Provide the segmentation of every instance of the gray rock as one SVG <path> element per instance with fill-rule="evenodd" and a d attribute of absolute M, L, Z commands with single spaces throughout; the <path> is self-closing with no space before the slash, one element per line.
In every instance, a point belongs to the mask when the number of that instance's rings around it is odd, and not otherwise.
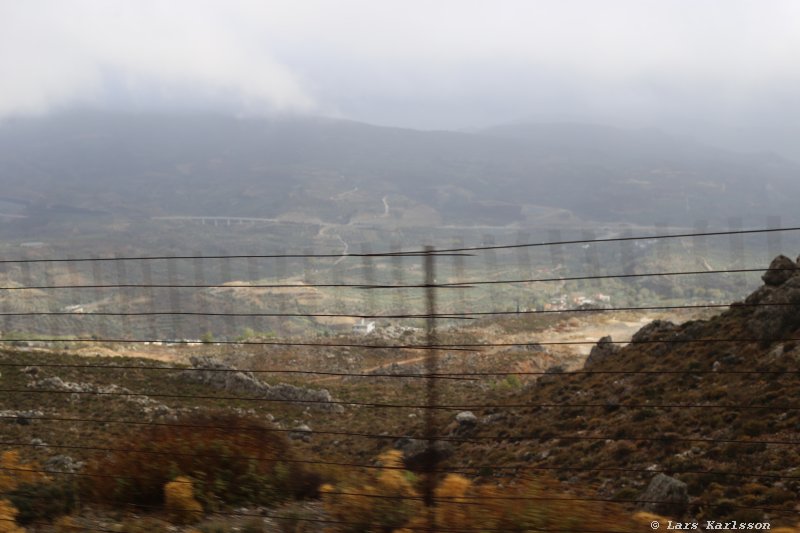
<path fill-rule="evenodd" d="M 293 440 L 302 440 L 305 442 L 309 442 L 311 438 L 312 432 L 311 427 L 306 424 L 301 424 L 296 427 L 291 431 L 289 433 L 289 438 Z"/>
<path fill-rule="evenodd" d="M 39 367 L 33 366 L 27 366 L 19 370 L 23 373 L 35 378 L 40 371 Z"/>
<path fill-rule="evenodd" d="M 614 344 L 611 336 L 605 336 L 600 339 L 596 345 L 592 347 L 591 351 L 584 364 L 584 368 L 587 368 L 607 359 L 615 354 L 619 351 L 620 347 Z"/>
<path fill-rule="evenodd" d="M 776 290 L 776 288 L 771 286 L 763 285 L 757 289 L 745 298 L 744 304 L 751 306 L 760 303 L 771 296 Z"/>
<path fill-rule="evenodd" d="M 525 344 L 522 348 L 523 350 L 533 352 L 539 353 L 544 352 L 546 351 L 544 347 L 539 343 L 534 342 L 534 343 Z"/>
<path fill-rule="evenodd" d="M 496 423 L 501 420 L 502 420 L 503 416 L 501 413 L 495 413 L 484 416 L 481 420 L 481 424 L 492 424 Z"/>
<path fill-rule="evenodd" d="M 779 339 L 787 332 L 800 326 L 800 277 L 796 276 L 784 282 L 778 287 L 771 287 L 770 291 L 757 291 L 753 294 L 759 293 L 757 303 L 762 304 L 756 307 L 747 323 L 748 327 L 755 337 L 759 338 L 766 344 Z"/>
<path fill-rule="evenodd" d="M 678 327 L 672 322 L 663 320 L 655 320 L 646 325 L 633 335 L 631 339 L 631 343 L 659 340 L 671 333 Z"/>
<path fill-rule="evenodd" d="M 72 457 L 65 455 L 57 455 L 52 457 L 51 457 L 44 462 L 45 469 L 58 472 L 74 473 L 80 470 L 84 466 L 84 462 L 80 461 L 75 461 Z"/>
<path fill-rule="evenodd" d="M 654 503 L 645 503 L 645 507 L 649 510 L 655 513 L 668 516 L 680 516 L 684 514 L 688 505 L 689 499 L 687 485 L 683 482 L 667 475 L 660 473 L 653 477 L 647 488 L 642 494 L 641 499 L 647 502 L 656 502 Z"/>
<path fill-rule="evenodd" d="M 307 388 L 282 383 L 274 385 L 268 384 L 258 379 L 250 372 L 239 371 L 235 368 L 215 360 L 208 356 L 194 356 L 189 359 L 194 369 L 181 372 L 178 377 L 183 380 L 201 383 L 219 389 L 284 402 L 302 404 L 312 408 L 335 412 L 343 412 L 342 405 L 333 403 L 334 399 L 328 390 Z"/>
<path fill-rule="evenodd" d="M 437 463 L 451 456 L 453 452 L 453 447 L 449 442 L 437 441 L 429 448 L 428 442 L 420 439 L 402 438 L 395 443 L 395 447 L 403 452 L 403 457 L 406 467 L 412 470 L 420 471 L 433 466 Z"/>
<path fill-rule="evenodd" d="M 797 268 L 797 263 L 796 263 L 784 255 L 779 255 L 771 262 L 766 272 L 762 275 L 762 279 L 766 285 L 773 286 L 777 286 L 781 285 L 794 275 Z"/>
<path fill-rule="evenodd" d="M 478 419 L 476 415 L 470 411 L 464 411 L 457 414 L 455 418 L 460 426 L 474 427 L 478 423 Z"/>
<path fill-rule="evenodd" d="M 65 382 L 58 375 L 27 383 L 28 387 L 32 388 L 73 392 L 72 399 L 80 399 L 83 394 L 96 393 L 104 395 L 115 395 L 127 401 L 141 406 L 145 414 L 157 416 L 166 416 L 174 413 L 171 408 L 145 395 L 135 393 L 129 389 L 116 384 L 104 385 L 97 385 L 90 383 Z"/>
<path fill-rule="evenodd" d="M 0 420 L 10 423 L 15 423 L 21 425 L 29 425 L 35 419 L 44 415 L 43 411 L 23 410 L 2 410 L 0 413 Z"/>

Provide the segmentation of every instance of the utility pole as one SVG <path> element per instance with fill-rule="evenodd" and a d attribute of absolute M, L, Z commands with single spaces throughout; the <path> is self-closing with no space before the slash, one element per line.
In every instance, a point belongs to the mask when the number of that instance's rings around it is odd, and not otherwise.
<path fill-rule="evenodd" d="M 425 366 L 427 379 L 426 384 L 425 436 L 427 441 L 427 448 L 425 464 L 425 474 L 424 501 L 427 509 L 428 523 L 427 531 L 437 532 L 434 494 L 439 451 L 436 446 L 437 427 L 436 418 L 436 407 L 438 403 L 437 376 L 438 366 L 438 356 L 436 324 L 435 259 L 434 247 L 425 245 L 424 251 L 425 289 L 427 309 L 426 328 L 426 349 Z"/>

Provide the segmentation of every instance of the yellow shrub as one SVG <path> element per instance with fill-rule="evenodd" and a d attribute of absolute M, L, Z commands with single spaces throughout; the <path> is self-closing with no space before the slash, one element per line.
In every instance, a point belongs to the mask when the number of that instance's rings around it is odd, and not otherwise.
<path fill-rule="evenodd" d="M 415 485 L 413 475 L 401 469 L 402 462 L 400 452 L 392 451 L 380 457 L 385 467 L 365 482 L 338 486 L 324 485 L 321 489 L 326 509 L 332 519 L 346 523 L 335 525 L 327 531 L 343 533 L 368 532 L 414 533 L 433 525 L 434 529 L 507 531 L 576 530 L 604 530 L 640 532 L 642 517 L 632 518 L 620 508 L 606 503 L 580 499 L 579 495 L 568 494 L 554 481 L 543 479 L 521 480 L 511 487 L 500 487 L 490 484 L 477 484 L 460 475 L 450 474 L 441 479 L 434 490 L 435 506 L 426 507 Z"/>
<path fill-rule="evenodd" d="M 15 450 L 11 450 L 0 453 L 0 493 L 2 493 L 15 490 L 18 486 L 23 484 L 32 483 L 46 479 L 46 477 L 40 473 L 31 470 L 37 470 L 37 465 L 30 463 L 26 463 L 19 459 L 19 452 Z"/>
<path fill-rule="evenodd" d="M 184 524 L 198 521 L 202 516 L 203 507 L 194 497 L 193 492 L 193 486 L 191 480 L 185 477 L 179 477 L 174 480 L 166 484 L 164 488 L 165 500 L 165 508 L 171 519 L 178 523 Z"/>
<path fill-rule="evenodd" d="M 462 476 L 454 474 L 450 474 L 443 480 L 435 490 L 435 497 L 438 503 L 436 510 L 436 523 L 444 525 L 450 528 L 466 528 L 468 529 L 472 527 L 471 514 L 468 507 L 465 503 L 471 503 L 465 497 L 472 484 L 469 480 Z"/>
<path fill-rule="evenodd" d="M 384 467 L 375 475 L 362 484 L 346 484 L 335 488 L 330 485 L 324 485 L 321 489 L 326 510 L 333 520 L 347 523 L 335 526 L 335 530 L 344 533 L 381 533 L 401 527 L 407 523 L 410 518 L 419 513 L 422 506 L 422 501 L 414 487 L 411 474 L 402 469 L 402 455 L 400 451 L 392 450 L 381 455 L 379 459 Z"/>
<path fill-rule="evenodd" d="M 26 530 L 16 525 L 15 520 L 18 513 L 17 509 L 7 500 L 0 500 L 0 533 L 25 533 Z"/>

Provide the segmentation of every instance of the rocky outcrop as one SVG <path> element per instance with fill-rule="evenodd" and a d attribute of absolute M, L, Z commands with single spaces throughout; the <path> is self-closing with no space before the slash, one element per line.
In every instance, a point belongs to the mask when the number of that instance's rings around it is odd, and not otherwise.
<path fill-rule="evenodd" d="M 328 390 L 307 388 L 282 383 L 274 385 L 267 384 L 254 376 L 252 372 L 240 371 L 234 367 L 220 362 L 208 356 L 194 356 L 189 359 L 194 368 L 181 372 L 178 379 L 199 383 L 223 390 L 281 402 L 295 403 L 317 409 L 334 412 L 343 412 L 343 407 L 336 403 Z"/>
<path fill-rule="evenodd" d="M 71 457 L 66 455 L 57 455 L 47 459 L 44 463 L 44 466 L 47 471 L 56 473 L 74 473 L 79 471 L 84 466 L 84 462 L 75 460 Z"/>
<path fill-rule="evenodd" d="M 615 354 L 619 351 L 620 347 L 614 344 L 611 336 L 605 336 L 600 339 L 596 345 L 592 347 L 591 351 L 584 364 L 584 369 L 589 368 L 607 359 Z"/>
<path fill-rule="evenodd" d="M 800 327 L 800 270 L 795 262 L 784 256 L 778 256 L 771 263 L 769 268 L 762 277 L 766 284 L 749 295 L 744 304 L 755 308 L 748 322 L 748 327 L 754 337 L 761 340 L 766 344 L 778 340 L 787 332 Z"/>
<path fill-rule="evenodd" d="M 437 463 L 450 457 L 453 453 L 453 446 L 448 442 L 436 441 L 431 448 L 426 440 L 407 438 L 401 438 L 395 444 L 395 448 L 403 452 L 403 458 L 405 466 L 410 470 L 421 471 L 434 467 Z"/>
<path fill-rule="evenodd" d="M 43 412 L 38 410 L 2 410 L 0 413 L 0 420 L 10 423 L 15 423 L 21 425 L 30 425 L 32 421 L 39 417 L 45 416 Z"/>
<path fill-rule="evenodd" d="M 641 342 L 651 342 L 663 339 L 673 332 L 677 327 L 673 322 L 662 320 L 655 320 L 644 326 L 632 336 L 631 341 L 632 343 Z"/>
<path fill-rule="evenodd" d="M 771 261 L 767 271 L 761 277 L 766 286 L 780 286 L 792 277 L 799 266 L 789 258 L 783 255 L 780 255 Z"/>
<path fill-rule="evenodd" d="M 31 388 L 76 393 L 71 395 L 73 400 L 80 400 L 83 394 L 109 395 L 122 398 L 126 401 L 140 405 L 144 414 L 159 417 L 175 415 L 173 409 L 143 394 L 136 393 L 126 388 L 115 384 L 103 385 L 81 382 L 70 382 L 62 380 L 58 375 L 29 382 L 27 386 Z"/>
<path fill-rule="evenodd" d="M 641 497 L 647 509 L 655 513 L 668 516 L 682 516 L 685 512 L 689 501 L 687 485 L 683 482 L 667 475 L 660 473 L 653 478 Z"/>

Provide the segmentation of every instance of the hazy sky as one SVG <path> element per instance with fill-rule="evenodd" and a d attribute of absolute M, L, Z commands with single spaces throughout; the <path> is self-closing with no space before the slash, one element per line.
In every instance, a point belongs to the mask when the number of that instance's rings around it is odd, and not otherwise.
<path fill-rule="evenodd" d="M 800 89 L 800 1 L 794 0 L 318 0 L 256 1 L 218 0 L 0 0 L 0 115 L 37 114 L 80 106 L 131 109 L 220 109 L 243 115 L 283 112 L 334 115 L 373 123 L 426 128 L 471 128 L 518 120 L 576 120 L 635 126 L 656 126 L 734 147 L 778 150 L 800 160 Z"/>

